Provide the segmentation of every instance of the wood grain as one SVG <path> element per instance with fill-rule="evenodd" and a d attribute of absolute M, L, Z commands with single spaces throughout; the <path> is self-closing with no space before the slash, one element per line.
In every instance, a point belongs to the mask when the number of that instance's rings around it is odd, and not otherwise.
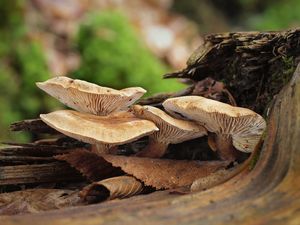
<path fill-rule="evenodd" d="M 78 180 L 82 179 L 79 173 L 74 169 L 70 167 L 67 163 L 59 162 L 53 162 L 51 163 L 38 164 L 28 165 L 2 166 L 0 168 L 0 185 L 17 184 L 34 183 L 53 182 L 73 180 Z"/>
<path fill-rule="evenodd" d="M 34 133 L 45 133 L 54 134 L 58 134 L 58 132 L 46 124 L 40 119 L 33 119 L 29 120 L 25 120 L 13 123 L 10 127 L 11 130 L 14 131 L 28 131 Z"/>

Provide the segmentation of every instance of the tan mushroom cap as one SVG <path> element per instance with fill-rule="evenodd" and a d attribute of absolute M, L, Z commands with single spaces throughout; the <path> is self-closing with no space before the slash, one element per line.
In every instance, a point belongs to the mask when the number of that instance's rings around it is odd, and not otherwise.
<path fill-rule="evenodd" d="M 252 152 L 259 141 L 266 127 L 266 123 L 262 116 L 246 108 L 236 107 L 224 103 L 198 96 L 183 96 L 185 97 L 170 98 L 163 103 L 163 107 L 171 114 L 178 117 L 179 116 L 196 121 L 205 127 L 209 131 L 218 134 L 227 135 L 232 139 L 232 143 L 235 148 L 243 152 Z"/>
<path fill-rule="evenodd" d="M 199 125 L 194 122 L 178 119 L 172 117 L 163 111 L 155 107 L 150 106 L 146 106 L 134 105 L 132 109 L 135 115 L 140 118 L 149 120 L 155 123 L 160 130 L 150 135 L 155 139 L 160 142 L 174 144 L 180 143 L 189 140 L 197 138 L 208 134 L 205 128 Z"/>
<path fill-rule="evenodd" d="M 158 129 L 154 123 L 150 121 L 137 118 L 131 112 L 120 112 L 114 113 L 108 116 L 98 116 L 79 112 L 71 110 L 61 110 L 45 114 L 41 114 L 40 117 L 46 124 L 60 132 L 75 139 L 92 144 L 119 145 L 133 141 L 157 131 Z"/>
<path fill-rule="evenodd" d="M 120 90 L 99 86 L 95 84 L 80 80 L 74 80 L 70 78 L 64 76 L 60 76 L 48 80 L 44 82 L 37 82 L 36 85 L 50 95 L 57 99 L 61 102 L 69 107 L 81 112 L 91 113 L 97 115 L 107 115 L 112 112 L 121 110 L 125 109 L 136 101 L 146 93 L 146 90 L 140 87 L 133 87 Z"/>

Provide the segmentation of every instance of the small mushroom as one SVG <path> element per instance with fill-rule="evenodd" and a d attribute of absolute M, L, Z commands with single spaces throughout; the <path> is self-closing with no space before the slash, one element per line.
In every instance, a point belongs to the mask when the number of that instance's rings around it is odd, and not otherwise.
<path fill-rule="evenodd" d="M 144 89 L 139 87 L 133 87 L 120 90 L 116 90 L 111 88 L 99 86 L 95 84 L 80 80 L 74 80 L 70 78 L 64 76 L 60 76 L 48 80 L 44 82 L 37 82 L 36 85 L 50 95 L 57 99 L 61 102 L 69 107 L 81 112 L 91 113 L 97 115 L 107 115 L 112 112 L 126 109 L 147 92 Z"/>
<path fill-rule="evenodd" d="M 266 127 L 266 123 L 262 116 L 246 108 L 236 107 L 224 103 L 198 96 L 183 96 L 185 97 L 170 98 L 163 103 L 163 107 L 171 114 L 177 117 L 183 118 L 195 121 L 202 125 L 210 132 L 209 137 L 210 145 L 214 150 L 215 148 L 223 160 L 235 160 L 238 154 L 237 150 L 248 153 L 253 151 L 258 143 Z"/>
<path fill-rule="evenodd" d="M 172 117 L 163 111 L 157 108 L 151 106 L 147 106 L 133 105 L 132 109 L 135 115 L 140 118 L 149 120 L 155 123 L 160 130 L 155 132 L 149 136 L 149 143 L 147 147 L 136 155 L 143 157 L 159 157 L 163 156 L 166 151 L 169 144 L 175 144 L 183 142 L 187 140 L 194 139 L 208 134 L 205 128 L 193 122 L 184 120 L 176 119 Z"/>
<path fill-rule="evenodd" d="M 46 124 L 65 135 L 90 144 L 94 144 L 98 147 L 91 149 L 96 153 L 110 153 L 109 151 L 112 147 L 130 142 L 153 133 L 154 132 L 159 130 L 154 123 L 150 121 L 137 118 L 132 113 L 123 111 L 114 113 L 107 116 L 98 116 L 79 112 L 71 110 L 60 110 L 46 114 L 41 114 L 40 117 Z"/>

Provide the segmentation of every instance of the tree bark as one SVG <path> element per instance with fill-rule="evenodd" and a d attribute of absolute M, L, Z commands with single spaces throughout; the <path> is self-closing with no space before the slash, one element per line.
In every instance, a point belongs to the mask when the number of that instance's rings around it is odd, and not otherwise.
<path fill-rule="evenodd" d="M 272 32 L 240 32 L 224 33 L 207 35 L 203 44 L 192 54 L 187 63 L 187 67 L 181 71 L 164 75 L 167 78 L 188 78 L 194 81 L 200 81 L 208 77 L 224 83 L 237 102 L 238 106 L 250 108 L 261 114 L 265 112 L 266 108 L 273 98 L 291 78 L 294 70 L 300 58 L 300 29 Z"/>

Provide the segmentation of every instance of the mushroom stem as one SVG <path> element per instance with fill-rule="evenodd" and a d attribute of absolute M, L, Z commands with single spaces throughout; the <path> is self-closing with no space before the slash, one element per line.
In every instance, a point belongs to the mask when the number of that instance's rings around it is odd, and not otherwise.
<path fill-rule="evenodd" d="M 149 143 L 146 148 L 136 154 L 136 156 L 141 157 L 158 158 L 162 157 L 165 153 L 167 149 L 168 145 L 167 143 L 159 142 L 155 139 L 151 137 L 149 137 Z"/>
<path fill-rule="evenodd" d="M 225 135 L 217 134 L 215 138 L 215 143 L 217 148 L 217 152 L 222 160 L 235 161 L 237 158 L 239 153 L 234 147 L 232 144 L 232 140 L 230 136 L 229 135 Z"/>
<path fill-rule="evenodd" d="M 110 154 L 110 151 L 113 146 L 114 145 L 108 144 L 94 144 L 96 145 L 92 145 L 91 150 L 91 152 L 98 154 Z"/>
<path fill-rule="evenodd" d="M 208 133 L 208 144 L 212 151 L 216 152 L 218 148 L 217 147 L 215 139 L 215 135 L 212 133 Z"/>
<path fill-rule="evenodd" d="M 236 106 L 237 106 L 237 104 L 234 98 L 230 92 L 226 89 L 225 90 L 224 88 L 223 93 L 227 94 L 229 100 L 231 105 Z"/>

